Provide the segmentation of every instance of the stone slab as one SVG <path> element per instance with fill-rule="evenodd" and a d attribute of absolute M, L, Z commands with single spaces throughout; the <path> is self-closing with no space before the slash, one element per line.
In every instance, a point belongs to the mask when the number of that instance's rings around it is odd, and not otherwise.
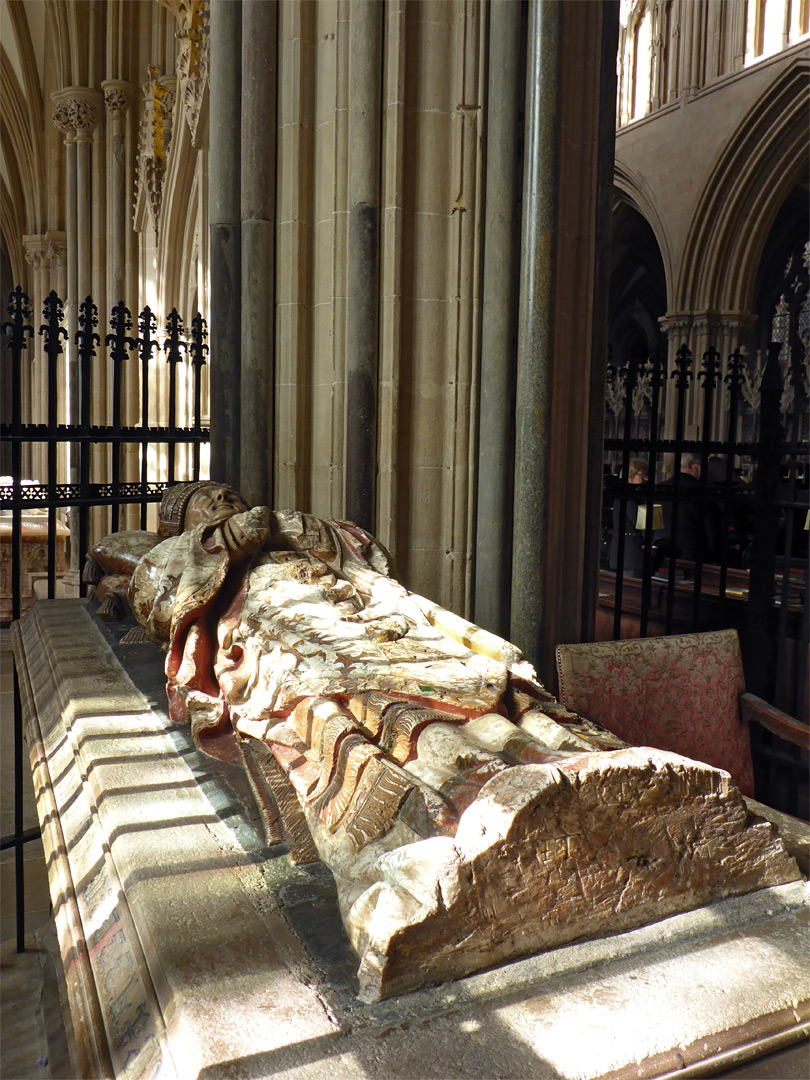
<path fill-rule="evenodd" d="M 810 969 L 806 949 L 810 902 L 807 883 L 799 882 L 732 899 L 612 937 L 567 946 L 448 984 L 367 1006 L 357 1000 L 356 961 L 339 921 L 334 884 L 324 866 L 292 867 L 282 847 L 265 848 L 237 771 L 199 755 L 183 730 L 171 726 L 162 704 L 161 651 L 151 646 L 119 645 L 124 629 L 94 619 L 92 602 L 55 600 L 38 603 L 13 632 L 28 738 L 78 1057 L 83 1075 L 149 1077 L 453 1077 L 607 1078 L 709 1075 L 721 1067 L 795 1041 L 810 1031 Z"/>

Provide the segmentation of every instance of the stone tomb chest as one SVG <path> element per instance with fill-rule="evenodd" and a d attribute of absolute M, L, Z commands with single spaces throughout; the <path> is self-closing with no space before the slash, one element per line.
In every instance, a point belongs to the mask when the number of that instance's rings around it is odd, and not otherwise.
<path fill-rule="evenodd" d="M 358 999 L 357 962 L 339 920 L 334 882 L 322 863 L 293 867 L 282 846 L 267 847 L 241 771 L 201 755 L 165 714 L 161 650 L 151 645 L 121 645 L 122 628 L 97 621 L 92 602 L 57 600 L 38 603 L 14 630 L 15 655 L 21 678 L 24 714 L 75 1043 L 76 1069 L 84 1076 L 181 1077 L 393 1077 L 485 1076 L 578 1078 L 694 1075 L 795 1041 L 808 1032 L 810 981 L 806 946 L 810 899 L 804 879 L 738 896 L 637 929 L 557 948 L 442 985 L 367 1004 Z"/>

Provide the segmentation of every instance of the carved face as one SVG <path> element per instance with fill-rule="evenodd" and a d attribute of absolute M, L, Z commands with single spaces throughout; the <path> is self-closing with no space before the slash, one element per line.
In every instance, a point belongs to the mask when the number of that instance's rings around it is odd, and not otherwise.
<path fill-rule="evenodd" d="M 186 508 L 184 523 L 184 529 L 189 530 L 200 524 L 218 524 L 237 513 L 244 512 L 250 508 L 239 493 L 227 485 L 209 485 L 201 489 L 190 498 Z"/>

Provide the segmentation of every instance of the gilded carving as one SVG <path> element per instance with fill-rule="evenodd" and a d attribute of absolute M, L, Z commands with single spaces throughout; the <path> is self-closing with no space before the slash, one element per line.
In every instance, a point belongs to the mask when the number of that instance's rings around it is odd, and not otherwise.
<path fill-rule="evenodd" d="M 144 111 L 139 130 L 138 167 L 136 206 L 136 227 L 147 207 L 151 214 L 155 228 L 159 228 L 161 214 L 163 181 L 171 143 L 173 110 L 175 99 L 175 77 L 161 75 L 156 67 L 150 65 L 148 71 L 150 78 L 143 86 L 144 102 Z"/>

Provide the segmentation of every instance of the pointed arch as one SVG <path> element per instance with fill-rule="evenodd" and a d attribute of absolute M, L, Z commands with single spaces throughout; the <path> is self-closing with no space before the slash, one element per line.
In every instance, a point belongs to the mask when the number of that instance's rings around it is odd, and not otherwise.
<path fill-rule="evenodd" d="M 749 311 L 752 305 L 756 277 L 762 251 L 779 210 L 788 195 L 807 172 L 807 122 L 810 58 L 801 54 L 748 113 L 724 149 L 705 186 L 687 238 L 675 298 L 674 310 L 696 310 Z"/>
<path fill-rule="evenodd" d="M 198 155 L 192 144 L 190 132 L 182 111 L 182 104 L 178 103 L 175 108 L 172 143 L 169 158 L 169 165 L 164 182 L 159 244 L 159 279 L 162 297 L 167 311 L 173 306 L 181 306 L 184 298 L 185 277 L 184 268 L 191 255 L 197 206 L 193 193 Z"/>
<path fill-rule="evenodd" d="M 631 169 L 617 159 L 615 163 L 614 184 L 623 199 L 645 220 L 652 230 L 662 259 L 665 275 L 667 297 L 672 297 L 674 288 L 672 250 L 671 238 L 665 225 L 657 210 L 651 194 L 645 182 Z"/>

